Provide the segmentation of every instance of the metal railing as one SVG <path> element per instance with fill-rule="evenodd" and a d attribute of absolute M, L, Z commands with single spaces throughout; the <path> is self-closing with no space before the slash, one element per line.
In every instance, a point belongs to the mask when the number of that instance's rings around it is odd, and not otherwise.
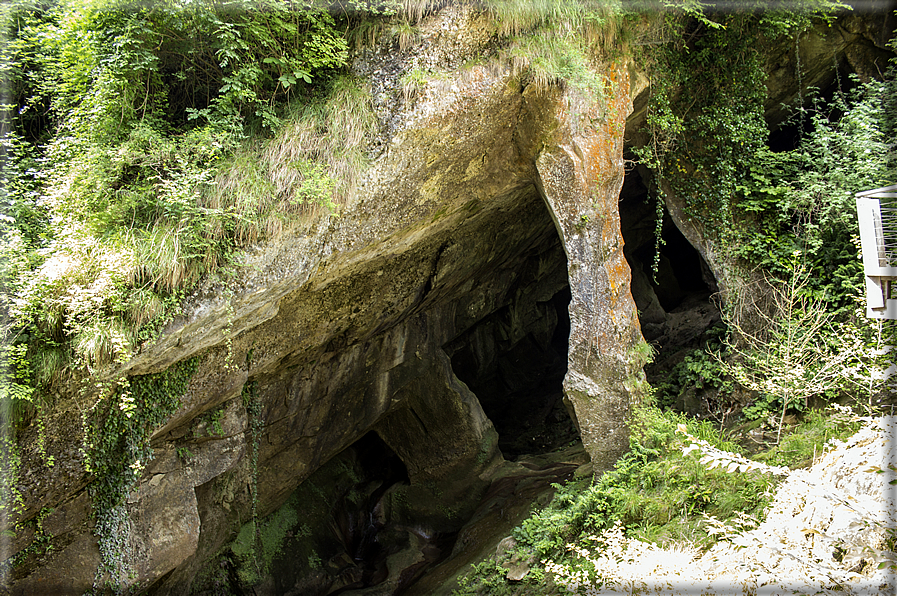
<path fill-rule="evenodd" d="M 861 246 L 864 268 L 867 304 L 867 317 L 879 319 L 897 319 L 897 299 L 892 295 L 892 291 L 897 289 L 897 184 L 887 187 L 860 192 L 855 195 L 859 222 Z"/>

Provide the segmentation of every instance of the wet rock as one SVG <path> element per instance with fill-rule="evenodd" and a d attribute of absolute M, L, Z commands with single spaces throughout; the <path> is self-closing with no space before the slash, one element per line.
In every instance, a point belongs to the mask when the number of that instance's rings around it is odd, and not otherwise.
<path fill-rule="evenodd" d="M 506 576 L 509 581 L 520 581 L 529 573 L 533 560 L 532 556 L 522 558 L 516 549 L 517 543 L 515 539 L 509 536 L 501 541 L 496 549 L 496 560 L 502 560 L 501 567 L 507 570 Z"/>

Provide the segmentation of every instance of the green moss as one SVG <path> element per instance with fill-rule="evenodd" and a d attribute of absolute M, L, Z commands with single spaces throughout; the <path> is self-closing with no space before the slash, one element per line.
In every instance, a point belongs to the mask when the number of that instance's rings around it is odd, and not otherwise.
<path fill-rule="evenodd" d="M 274 559 L 280 553 L 286 539 L 299 520 L 298 508 L 299 503 L 295 495 L 279 509 L 258 523 L 251 521 L 241 527 L 237 537 L 230 547 L 238 567 L 238 574 L 242 582 L 248 585 L 256 584 L 263 577 L 269 573 Z"/>
<path fill-rule="evenodd" d="M 475 461 L 476 465 L 481 466 L 488 462 L 489 457 L 494 453 L 498 443 L 498 433 L 493 430 L 492 431 L 484 433 L 482 443 L 476 459 Z"/>
<path fill-rule="evenodd" d="M 344 452 L 323 466 L 301 484 L 280 508 L 265 517 L 257 519 L 253 516 L 241 526 L 235 539 L 203 567 L 202 577 L 198 577 L 193 587 L 194 591 L 201 591 L 204 585 L 211 590 L 218 569 L 232 565 L 242 586 L 249 589 L 267 577 L 278 574 L 282 566 L 289 567 L 290 573 L 320 569 L 324 561 L 343 548 L 327 521 L 332 516 L 334 504 L 341 499 L 347 498 L 363 477 L 356 465 L 354 455 Z"/>

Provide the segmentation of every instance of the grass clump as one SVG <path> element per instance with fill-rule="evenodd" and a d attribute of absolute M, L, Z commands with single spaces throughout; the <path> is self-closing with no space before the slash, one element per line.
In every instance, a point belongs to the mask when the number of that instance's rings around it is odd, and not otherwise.
<path fill-rule="evenodd" d="M 677 431 L 683 424 L 689 434 L 704 440 L 725 451 L 744 452 L 739 446 L 724 439 L 718 428 L 709 422 L 688 419 L 683 415 L 647 406 L 637 410 L 630 440 L 630 451 L 619 460 L 613 469 L 594 480 L 590 478 L 577 479 L 557 488 L 554 498 L 545 508 L 523 522 L 514 532 L 520 559 L 534 561 L 567 561 L 571 555 L 567 545 L 590 542 L 588 537 L 613 529 L 616 523 L 627 537 L 658 544 L 685 543 L 698 548 L 707 548 L 717 540 L 708 531 L 707 515 L 722 521 L 735 518 L 743 513 L 758 518 L 770 502 L 777 479 L 763 474 L 730 474 L 722 469 L 708 469 L 695 456 L 683 454 L 684 440 Z M 478 565 L 462 584 L 459 595 L 493 593 L 497 586 L 506 585 L 503 567 L 491 563 Z M 522 581 L 527 585 L 544 585 L 545 568 L 533 563 L 531 571 Z"/>
<path fill-rule="evenodd" d="M 619 49 L 623 35 L 622 12 L 618 3 L 604 0 L 541 0 L 534 2 L 519 0 L 490 0 L 486 5 L 494 20 L 498 37 L 506 39 L 502 52 L 520 78 L 540 89 L 555 85 L 568 85 L 588 98 L 604 98 L 609 81 L 599 74 L 594 66 L 598 58 L 605 55 L 613 48 Z"/>
<path fill-rule="evenodd" d="M 808 411 L 800 422 L 782 437 L 780 443 L 765 451 L 756 454 L 753 459 L 774 466 L 786 466 L 793 469 L 809 467 L 824 451 L 826 446 L 832 439 L 845 440 L 857 432 L 861 426 L 861 420 L 855 416 L 849 408 L 834 404 L 828 413 L 814 408 Z"/>
<path fill-rule="evenodd" d="M 621 11 L 621 3 L 614 0 L 488 0 L 485 5 L 497 22 L 499 35 L 517 35 L 541 28 L 556 28 L 559 37 L 573 33 L 584 33 L 590 40 L 594 40 L 592 34 L 596 33 L 609 17 Z"/>
<path fill-rule="evenodd" d="M 845 440 L 859 430 L 862 420 L 846 407 L 834 406 L 828 411 L 811 410 L 784 435 L 780 443 L 746 459 L 746 451 L 711 422 L 689 419 L 684 415 L 647 406 L 636 411 L 630 442 L 631 450 L 620 459 L 613 469 L 596 478 L 578 478 L 557 487 L 552 501 L 513 530 L 517 550 L 509 554 L 519 561 L 528 561 L 531 569 L 520 582 L 508 582 L 503 559 L 491 559 L 474 565 L 455 593 L 459 596 L 479 594 L 519 594 L 548 589 L 556 580 L 564 585 L 597 585 L 599 569 L 587 569 L 586 559 L 613 566 L 637 565 L 639 559 L 681 557 L 692 560 L 725 537 L 719 528 L 750 528 L 762 521 L 778 486 L 783 480 L 781 472 L 769 473 L 770 466 L 781 466 L 783 470 L 807 467 L 820 457 L 832 439 Z M 693 452 L 692 441 L 699 441 L 718 453 L 732 454 L 744 462 L 758 462 L 735 474 L 725 466 L 702 462 L 702 456 Z M 577 569 L 586 574 L 578 580 L 569 574 Z"/>

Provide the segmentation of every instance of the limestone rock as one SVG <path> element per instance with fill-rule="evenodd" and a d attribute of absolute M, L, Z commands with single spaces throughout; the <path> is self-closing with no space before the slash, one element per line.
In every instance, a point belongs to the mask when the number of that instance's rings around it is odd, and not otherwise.
<path fill-rule="evenodd" d="M 472 57 L 489 54 L 493 41 L 489 19 L 470 5 L 449 5 L 422 23 L 418 46 L 397 53 L 387 44 L 360 53 L 353 70 L 372 86 L 381 129 L 371 149 L 378 155 L 337 219 L 322 215 L 247 254 L 246 264 L 226 286 L 208 282 L 186 303 L 185 315 L 170 323 L 159 340 L 110 375 L 133 375 L 159 371 L 196 354 L 203 357 L 177 412 L 152 435 L 155 458 L 145 469 L 127 504 L 133 588 L 161 594 L 186 594 L 200 572 L 248 520 L 275 512 L 310 475 L 372 431 L 403 461 L 409 483 L 400 492 L 416 504 L 415 519 L 435 532 L 456 532 L 474 512 L 501 458 L 495 429 L 476 396 L 455 374 L 445 347 L 498 311 L 521 314 L 491 327 L 511 344 L 529 336 L 544 343 L 559 323 L 539 323 L 540 305 L 569 285 L 569 347 L 563 389 L 573 407 L 585 447 L 598 470 L 608 469 L 627 446 L 626 420 L 642 373 L 630 354 L 641 339 L 620 232 L 617 198 L 623 178 L 623 128 L 631 107 L 629 68 L 618 61 L 593 64 L 610 81 L 606 98 L 596 102 L 571 89 L 528 85 L 502 60 L 462 66 Z M 70 504 L 91 480 L 76 452 L 80 439 L 74 397 L 48 419 L 49 444 L 66 474 L 24 479 L 25 510 L 33 517 L 44 506 L 58 509 L 52 530 L 61 547 L 39 562 L 12 571 L 13 592 L 36 593 L 55 585 L 61 593 L 89 590 L 99 558 L 85 499 Z M 403 95 L 399 78 L 416 67 L 437 73 L 413 98 Z M 409 538 L 409 550 L 393 558 L 413 567 L 425 546 Z M 252 421 L 243 400 L 250 387 L 262 406 L 259 420 Z M 350 573 L 344 577 L 346 588 L 360 580 Z M 33 440 L 25 450 L 24 461 L 33 455 Z"/>

